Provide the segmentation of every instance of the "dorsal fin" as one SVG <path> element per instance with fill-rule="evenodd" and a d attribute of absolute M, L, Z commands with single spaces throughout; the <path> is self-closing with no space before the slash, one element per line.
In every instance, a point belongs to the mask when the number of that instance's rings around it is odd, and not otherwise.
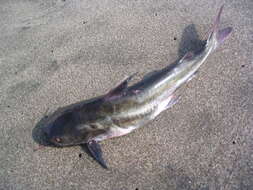
<path fill-rule="evenodd" d="M 128 86 L 129 81 L 138 73 L 135 73 L 125 79 L 114 88 L 108 92 L 105 96 L 106 101 L 107 100 L 110 100 L 123 96 L 126 91 L 126 90 Z"/>

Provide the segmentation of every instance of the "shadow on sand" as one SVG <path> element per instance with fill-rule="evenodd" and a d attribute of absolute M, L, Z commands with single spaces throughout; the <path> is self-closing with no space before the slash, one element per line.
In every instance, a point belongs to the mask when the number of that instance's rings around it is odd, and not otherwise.
<path fill-rule="evenodd" d="M 45 146 L 53 146 L 53 144 L 49 142 L 49 141 L 43 130 L 47 125 L 49 122 L 49 118 L 52 116 L 44 115 L 36 125 L 32 131 L 32 135 L 33 139 L 37 144 Z"/>
<path fill-rule="evenodd" d="M 197 54 L 202 51 L 206 43 L 206 40 L 203 41 L 199 39 L 199 36 L 196 30 L 196 28 L 194 24 L 190 24 L 184 29 L 179 46 L 178 52 L 178 56 L 180 60 L 186 53 L 191 51 L 192 52 L 195 54 Z"/>

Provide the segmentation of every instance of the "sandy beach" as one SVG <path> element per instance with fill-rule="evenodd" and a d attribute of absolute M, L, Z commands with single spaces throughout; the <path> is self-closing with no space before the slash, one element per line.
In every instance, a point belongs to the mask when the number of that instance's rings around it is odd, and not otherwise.
<path fill-rule="evenodd" d="M 74 189 L 97 190 L 145 190 L 149 189 L 168 190 L 248 190 L 253 188 L 253 18 L 253 2 L 249 0 L 242 1 L 234 0 L 169 0 L 131 0 L 121 1 L 60 0 L 6 0 L 0 2 L 0 148 L 0 189 Z M 134 78 L 133 82 L 137 81 L 148 72 L 170 65 L 181 58 L 186 52 L 198 50 L 205 39 L 221 4 L 225 4 L 220 27 L 233 26 L 233 33 L 217 51 L 210 56 L 200 69 L 198 74 L 188 85 L 177 104 L 157 117 L 154 121 L 126 136 L 103 141 L 101 144 L 109 169 L 105 170 L 99 165 L 80 147 L 57 148 L 49 147 L 34 152 L 39 141 L 36 135 L 42 118 L 60 107 L 103 94 L 120 82 L 125 77 L 138 71 L 138 76 Z"/>

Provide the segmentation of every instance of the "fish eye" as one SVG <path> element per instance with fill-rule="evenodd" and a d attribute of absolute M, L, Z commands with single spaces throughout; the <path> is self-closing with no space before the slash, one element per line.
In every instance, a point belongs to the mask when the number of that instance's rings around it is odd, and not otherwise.
<path fill-rule="evenodd" d="M 57 137 L 54 139 L 54 140 L 59 143 L 62 141 L 61 138 Z"/>

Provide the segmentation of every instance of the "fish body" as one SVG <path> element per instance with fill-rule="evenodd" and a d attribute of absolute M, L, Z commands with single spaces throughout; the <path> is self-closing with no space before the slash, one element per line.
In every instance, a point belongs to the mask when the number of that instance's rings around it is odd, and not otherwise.
<path fill-rule="evenodd" d="M 176 64 L 173 67 L 169 66 L 157 71 L 151 73 L 140 81 L 129 87 L 128 82 L 132 79 L 133 75 L 124 80 L 113 89 L 104 95 L 93 99 L 80 102 L 56 111 L 45 131 L 51 142 L 58 146 L 87 145 L 92 155 L 103 167 L 107 167 L 102 157 L 102 151 L 97 142 L 110 138 L 125 135 L 142 126 L 152 120 L 162 112 L 176 103 L 178 98 L 175 92 L 184 84 L 191 80 L 195 75 L 199 68 L 213 51 L 228 37 L 232 30 L 231 26 L 222 30 L 218 30 L 221 14 L 223 7 L 221 7 L 205 46 L 202 51 L 195 54 L 189 52 Z"/>

